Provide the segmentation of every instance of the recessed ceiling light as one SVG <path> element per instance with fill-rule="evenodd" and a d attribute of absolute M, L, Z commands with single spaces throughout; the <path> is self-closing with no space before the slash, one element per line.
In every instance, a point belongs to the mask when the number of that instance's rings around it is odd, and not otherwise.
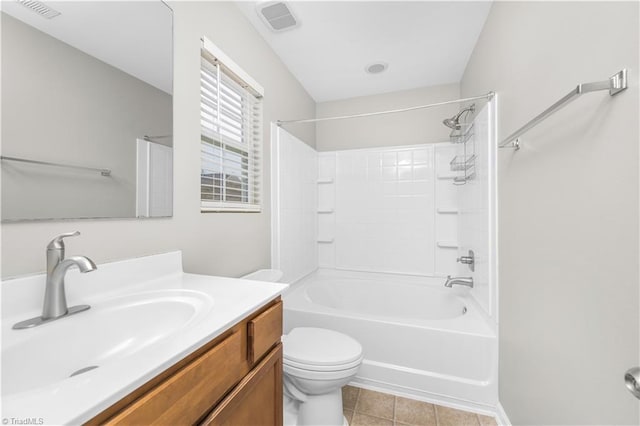
<path fill-rule="evenodd" d="M 384 62 L 378 62 L 367 65 L 365 68 L 366 73 L 374 74 L 378 74 L 383 72 L 387 70 L 388 66 L 388 64 Z"/>

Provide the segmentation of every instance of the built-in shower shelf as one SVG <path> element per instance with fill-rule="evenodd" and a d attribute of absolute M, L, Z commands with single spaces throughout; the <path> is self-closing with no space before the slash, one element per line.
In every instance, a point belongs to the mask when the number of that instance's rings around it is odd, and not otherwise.
<path fill-rule="evenodd" d="M 319 238 L 318 240 L 317 238 L 317 243 L 324 244 L 330 244 L 334 242 L 334 238 Z"/>
<path fill-rule="evenodd" d="M 330 184 L 334 182 L 333 178 L 322 178 L 317 180 L 317 184 Z"/>
<path fill-rule="evenodd" d="M 318 209 L 317 212 L 319 214 L 327 214 L 334 213 L 334 209 L 330 208 L 326 209 Z"/>
<path fill-rule="evenodd" d="M 457 242 L 447 241 L 438 241 L 437 243 L 437 247 L 445 249 L 456 249 L 458 248 L 458 244 Z"/>
<path fill-rule="evenodd" d="M 458 214 L 459 212 L 460 211 L 456 208 L 437 208 L 437 213 L 440 214 Z"/>

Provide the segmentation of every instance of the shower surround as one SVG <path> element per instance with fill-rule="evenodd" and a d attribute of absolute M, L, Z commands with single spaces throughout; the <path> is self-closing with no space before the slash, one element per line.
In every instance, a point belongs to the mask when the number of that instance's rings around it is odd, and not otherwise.
<path fill-rule="evenodd" d="M 273 243 L 272 267 L 283 270 L 292 290 L 285 296 L 285 330 L 305 325 L 329 328 L 350 334 L 364 345 L 365 361 L 354 383 L 363 386 L 463 408 L 492 412 L 497 404 L 497 338 L 495 258 L 495 101 L 476 106 L 475 114 L 467 124 L 466 143 L 440 143 L 322 152 L 318 153 L 282 129 L 274 126 L 272 144 Z M 454 185 L 463 172 L 451 170 L 452 158 L 473 155 L 476 163 L 467 172 L 472 178 Z M 444 289 L 446 275 L 474 277 L 475 288 Z M 455 259 L 466 254 L 470 248 L 477 254 L 475 272 Z"/>

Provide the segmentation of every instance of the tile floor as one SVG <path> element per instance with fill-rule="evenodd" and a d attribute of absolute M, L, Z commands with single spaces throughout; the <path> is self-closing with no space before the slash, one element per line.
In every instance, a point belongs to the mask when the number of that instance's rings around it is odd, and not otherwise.
<path fill-rule="evenodd" d="M 350 386 L 346 386 L 342 389 L 344 414 L 351 426 L 496 426 L 497 424 L 493 417 L 473 413 L 440 406 L 428 403 Z"/>

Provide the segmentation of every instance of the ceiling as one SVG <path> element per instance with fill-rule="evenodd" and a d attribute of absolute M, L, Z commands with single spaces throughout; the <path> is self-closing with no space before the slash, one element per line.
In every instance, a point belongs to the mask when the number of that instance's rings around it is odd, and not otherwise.
<path fill-rule="evenodd" d="M 2 1 L 2 11 L 37 29 L 129 74 L 167 93 L 172 94 L 172 12 L 162 1 L 137 1 L 131 2 L 109 1 L 47 1 L 43 3 L 61 13 L 53 19 L 46 19 L 15 1 Z"/>
<path fill-rule="evenodd" d="M 299 22 L 298 27 L 276 33 L 267 28 L 258 15 L 256 5 L 260 2 L 237 2 L 238 7 L 315 100 L 320 102 L 404 90 L 414 88 L 459 82 L 491 7 L 491 1 L 460 2 L 456 1 L 440 2 L 431 1 L 343 2 L 298 1 L 286 3 Z M 365 66 L 379 61 L 388 63 L 388 69 L 380 74 L 365 73 Z"/>

